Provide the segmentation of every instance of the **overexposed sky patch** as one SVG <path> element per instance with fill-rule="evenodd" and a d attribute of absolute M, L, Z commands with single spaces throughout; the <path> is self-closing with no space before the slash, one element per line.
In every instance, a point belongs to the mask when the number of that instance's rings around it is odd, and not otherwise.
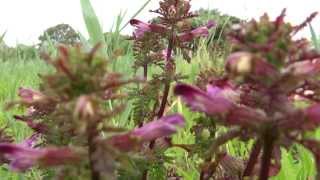
<path fill-rule="evenodd" d="M 7 32 L 5 39 L 7 44 L 12 45 L 19 43 L 32 44 L 37 42 L 38 36 L 47 28 L 60 23 L 67 23 L 86 36 L 87 36 L 85 25 L 83 21 L 80 4 L 80 0 L 2 0 L 0 8 L 0 33 Z M 283 8 L 287 8 L 288 20 L 294 23 L 301 23 L 311 12 L 320 11 L 320 1 L 318 0 L 257 0 L 192 0 L 193 9 L 204 8 L 218 8 L 223 13 L 227 13 L 245 19 L 257 18 L 265 12 L 269 12 L 272 18 L 280 13 Z M 103 27 L 104 31 L 109 31 L 116 17 L 120 11 L 127 13 L 126 20 L 138 10 L 146 0 L 90 0 Z M 148 6 L 138 17 L 144 20 L 148 20 L 151 16 L 148 10 L 156 8 L 159 0 L 153 0 Z M 320 15 L 313 23 L 315 26 L 316 31 L 320 33 Z M 306 36 L 309 34 L 308 29 L 300 35 Z M 126 32 L 130 32 L 131 27 L 127 27 Z"/>

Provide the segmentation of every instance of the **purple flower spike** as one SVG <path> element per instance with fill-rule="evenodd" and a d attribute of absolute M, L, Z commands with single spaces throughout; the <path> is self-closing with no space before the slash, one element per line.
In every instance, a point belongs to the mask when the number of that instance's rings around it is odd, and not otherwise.
<path fill-rule="evenodd" d="M 176 95 L 178 95 L 182 97 L 182 99 L 192 110 L 197 111 L 204 112 L 210 115 L 218 115 L 226 113 L 230 111 L 234 106 L 234 105 L 231 101 L 224 97 L 216 94 L 218 96 L 213 96 L 195 87 L 184 84 L 180 84 L 176 86 L 174 91 Z"/>
<path fill-rule="evenodd" d="M 167 28 L 164 26 L 156 24 L 153 24 L 145 23 L 141 21 L 136 19 L 132 19 L 131 21 L 130 19 L 130 24 L 135 27 L 136 27 L 136 31 L 135 29 L 134 34 L 135 38 L 139 39 L 143 37 L 146 32 L 162 33 L 166 32 Z"/>

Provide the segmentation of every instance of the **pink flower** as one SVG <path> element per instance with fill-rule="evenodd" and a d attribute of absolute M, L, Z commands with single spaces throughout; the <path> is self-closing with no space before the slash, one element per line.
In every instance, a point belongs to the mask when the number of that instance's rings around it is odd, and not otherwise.
<path fill-rule="evenodd" d="M 229 112 L 234 106 L 234 104 L 228 99 L 220 95 L 219 96 L 217 92 L 212 92 L 213 90 L 212 88 L 210 94 L 203 91 L 202 90 L 195 87 L 184 84 L 178 84 L 175 88 L 174 92 L 176 93 L 174 94 L 181 96 L 183 101 L 193 110 L 207 113 L 209 115 L 220 115 Z M 218 89 L 214 90 L 217 91 L 221 91 Z"/>
<path fill-rule="evenodd" d="M 177 127 L 184 127 L 185 122 L 183 117 L 181 115 L 175 114 L 163 117 L 161 119 L 150 122 L 139 128 L 132 130 L 132 131 L 125 134 L 119 135 L 114 136 L 108 139 L 107 142 L 108 143 L 112 145 L 116 148 L 122 151 L 128 151 L 132 150 L 141 145 L 141 143 L 154 140 L 158 138 L 169 136 L 177 132 Z"/>
<path fill-rule="evenodd" d="M 36 165 L 49 166 L 53 166 L 60 165 L 78 160 L 79 158 L 71 149 L 67 148 L 51 148 L 35 149 L 31 147 L 28 147 L 22 144 L 0 143 L 0 153 L 4 155 L 10 162 L 10 168 L 15 171 L 24 171 Z"/>
<path fill-rule="evenodd" d="M 207 25 L 205 26 L 199 27 L 194 29 L 189 32 L 186 32 L 179 35 L 178 38 L 181 42 L 187 42 L 191 41 L 195 38 L 200 37 L 207 37 L 209 34 L 209 29 L 215 26 L 216 25 L 214 21 L 209 21 Z"/>
<path fill-rule="evenodd" d="M 165 26 L 157 24 L 153 24 L 145 23 L 141 21 L 136 19 L 132 19 L 131 21 L 130 19 L 130 24 L 136 28 L 134 32 L 134 37 L 138 39 L 142 38 L 146 32 L 163 33 L 164 33 L 168 30 L 167 29 Z"/>

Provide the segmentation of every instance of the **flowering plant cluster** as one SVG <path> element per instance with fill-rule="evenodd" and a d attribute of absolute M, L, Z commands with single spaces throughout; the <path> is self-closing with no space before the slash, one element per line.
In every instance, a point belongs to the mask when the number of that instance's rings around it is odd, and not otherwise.
<path fill-rule="evenodd" d="M 215 165 L 229 157 L 219 147 L 231 140 L 237 138 L 243 141 L 255 140 L 250 156 L 238 178 L 250 177 L 258 175 L 260 179 L 266 180 L 270 176 L 277 174 L 280 167 L 281 152 L 280 147 L 289 148 L 296 143 L 301 144 L 310 150 L 315 156 L 319 168 L 320 143 L 314 139 L 308 137 L 307 133 L 316 129 L 319 125 L 320 113 L 317 87 L 320 70 L 320 53 L 311 49 L 307 39 L 294 40 L 293 36 L 316 16 L 314 12 L 304 23 L 298 26 L 294 26 L 284 21 L 285 11 L 272 22 L 266 14 L 261 17 L 259 21 L 254 20 L 241 25 L 228 34 L 234 47 L 233 51 L 226 60 L 224 76 L 215 79 L 208 83 L 206 91 L 186 84 L 178 84 L 175 88 L 175 94 L 181 96 L 183 101 L 194 111 L 204 112 L 209 116 L 215 118 L 216 123 L 229 128 L 228 132 L 214 139 L 206 155 L 206 160 L 201 175 L 201 179 L 208 179 L 213 176 Z M 307 101 L 309 105 L 305 107 L 297 107 L 297 101 Z"/>
<path fill-rule="evenodd" d="M 196 38 L 203 37 L 207 37 L 209 33 L 209 29 L 215 26 L 215 23 L 211 21 L 205 26 L 194 28 L 191 27 L 190 19 L 198 16 L 190 11 L 191 6 L 190 1 L 182 0 L 164 0 L 159 2 L 160 6 L 158 10 L 150 11 L 159 15 L 157 23 L 146 23 L 136 19 L 131 19 L 130 24 L 136 28 L 133 34 L 134 44 L 134 48 L 137 60 L 135 62 L 135 68 L 143 67 L 144 78 L 148 80 L 148 69 L 153 65 L 160 66 L 163 71 L 159 74 L 152 74 L 152 79 L 141 89 L 137 89 L 143 92 L 148 92 L 150 93 L 139 94 L 143 97 L 149 96 L 154 101 L 154 105 L 159 105 L 159 108 L 153 108 L 153 114 L 159 118 L 163 116 L 167 104 L 170 88 L 171 81 L 178 81 L 182 79 L 183 75 L 176 74 L 175 61 L 173 54 L 179 50 L 182 52 L 184 59 L 190 62 L 191 58 L 189 54 L 191 50 L 188 44 Z M 159 93 L 151 90 L 158 89 L 163 85 L 164 87 L 161 100 L 159 100 Z"/>
<path fill-rule="evenodd" d="M 133 68 L 138 72 L 143 68 L 143 77 L 127 77 L 123 74 L 111 71 L 110 64 L 112 60 L 99 55 L 99 44 L 87 52 L 77 46 L 67 48 L 60 45 L 58 56 L 54 58 L 44 54 L 43 59 L 52 67 L 51 72 L 40 76 L 41 82 L 38 90 L 21 87 L 18 91 L 19 100 L 9 103 L 8 108 L 19 106 L 26 108 L 26 114 L 13 116 L 16 120 L 24 123 L 34 131 L 29 137 L 21 142 L 15 142 L 6 128 L 0 127 L 0 165 L 5 165 L 13 171 L 23 172 L 35 167 L 52 172 L 45 178 L 68 179 L 181 179 L 176 169 L 170 169 L 166 164 L 176 162 L 166 155 L 166 150 L 173 147 L 179 147 L 186 151 L 189 157 L 199 160 L 199 176 L 200 180 L 219 179 L 236 179 L 257 178 L 265 180 L 279 172 L 281 165 L 281 148 L 290 148 L 295 144 L 299 144 L 310 150 L 314 154 L 318 170 L 317 178 L 320 178 L 320 142 L 310 136 L 310 132 L 314 131 L 320 124 L 320 96 L 318 88 L 320 71 L 320 53 L 312 49 L 307 39 L 295 39 L 294 35 L 315 17 L 315 12 L 300 25 L 294 26 L 284 21 L 285 10 L 273 21 L 265 14 L 258 20 L 243 22 L 231 29 L 227 35 L 232 46 L 232 53 L 226 58 L 224 70 L 217 72 L 205 71 L 199 74 L 198 86 L 181 83 L 184 76 L 176 73 L 175 54 L 181 53 L 186 61 L 190 62 L 190 43 L 197 38 L 208 36 L 210 28 L 216 25 L 210 20 L 207 25 L 193 28 L 189 20 L 197 16 L 190 11 L 191 6 L 189 0 L 161 0 L 158 9 L 150 12 L 158 14 L 159 21 L 152 23 L 146 23 L 133 18 L 129 23 L 136 28 L 132 36 L 135 60 Z M 191 131 L 195 138 L 195 144 L 174 144 L 170 136 L 186 125 L 184 117 L 180 114 L 168 113 L 168 105 L 171 101 L 170 93 L 171 84 L 177 82 L 172 93 L 180 98 L 193 111 L 199 112 Z M 235 139 L 245 142 L 253 142 L 248 159 L 242 159 L 230 155 L 225 145 Z M 126 127 L 115 124 L 125 109 L 128 101 L 133 102 L 130 119 L 120 120 L 128 122 Z M 151 74 L 151 68 L 160 68 L 160 72 Z M 216 129 L 223 127 L 223 134 Z"/>

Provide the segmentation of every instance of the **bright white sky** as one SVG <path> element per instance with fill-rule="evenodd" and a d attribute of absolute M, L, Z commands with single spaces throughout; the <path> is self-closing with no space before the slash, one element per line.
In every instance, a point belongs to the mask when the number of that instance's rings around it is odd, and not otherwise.
<path fill-rule="evenodd" d="M 5 40 L 7 44 L 12 45 L 19 43 L 31 44 L 36 43 L 39 35 L 48 27 L 61 23 L 67 23 L 86 36 L 87 36 L 85 25 L 82 18 L 80 0 L 1 0 L 0 13 L 0 34 L 7 30 Z M 320 0 L 192 0 L 193 9 L 197 9 L 201 7 L 206 8 L 217 8 L 222 12 L 246 19 L 250 19 L 254 17 L 258 17 L 264 12 L 268 12 L 273 17 L 279 14 L 284 7 L 287 7 L 288 20 L 294 23 L 301 23 L 312 11 L 320 11 Z M 127 19 L 137 11 L 146 0 L 91 0 L 97 15 L 101 21 L 104 31 L 108 31 L 111 27 L 117 14 L 121 11 L 127 11 Z M 147 10 L 156 8 L 159 0 L 152 0 L 148 7 L 137 17 L 146 21 L 151 17 Z M 320 15 L 313 23 L 317 32 L 320 33 Z M 301 35 L 308 35 L 309 33 L 307 28 Z M 128 27 L 124 32 L 130 32 L 131 27 Z"/>

